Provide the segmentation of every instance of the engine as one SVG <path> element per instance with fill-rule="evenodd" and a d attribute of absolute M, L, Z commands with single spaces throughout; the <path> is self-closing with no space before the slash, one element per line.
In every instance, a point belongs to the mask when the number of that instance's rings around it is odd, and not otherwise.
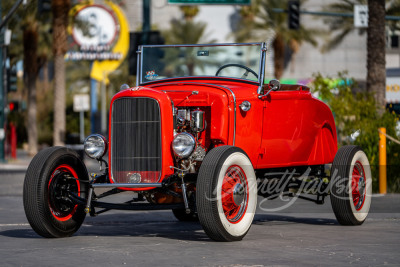
<path fill-rule="evenodd" d="M 179 169 L 184 170 L 190 173 L 195 173 L 206 155 L 206 150 L 201 139 L 202 133 L 206 128 L 205 112 L 197 108 L 174 108 L 174 138 L 172 146 L 176 158 L 177 164 Z"/>

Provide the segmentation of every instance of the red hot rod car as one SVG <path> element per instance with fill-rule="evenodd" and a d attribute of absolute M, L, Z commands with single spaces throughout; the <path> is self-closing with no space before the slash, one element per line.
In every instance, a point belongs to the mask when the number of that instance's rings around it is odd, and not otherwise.
<path fill-rule="evenodd" d="M 63 147 L 54 147 L 43 150 L 35 156 L 28 168 L 24 184 L 24 207 L 29 223 L 38 234 L 45 237 L 59 237 L 70 236 L 78 230 L 87 213 L 93 216 L 111 209 L 136 210 L 170 209 L 180 221 L 198 220 L 209 238 L 219 241 L 241 240 L 249 230 L 256 210 L 258 195 L 270 199 L 281 195 L 306 199 L 321 205 L 328 194 L 338 223 L 345 225 L 363 224 L 369 211 L 371 200 L 371 173 L 368 160 L 364 152 L 357 146 L 345 146 L 337 150 L 336 129 L 332 113 L 328 106 L 312 96 L 308 87 L 301 85 L 285 85 L 274 79 L 264 85 L 266 43 L 244 44 L 182 45 L 170 46 L 141 46 L 138 52 L 137 86 L 132 88 L 124 84 L 111 101 L 108 139 L 97 134 L 87 137 L 84 144 L 86 155 L 106 165 L 104 174 L 89 176 L 85 166 L 75 152 Z M 99 200 L 104 197 L 126 191 L 132 191 L 132 200 L 125 203 L 110 203 Z M 103 159 L 108 150 L 108 163 Z M 94 191 L 103 188 L 101 195 Z"/>

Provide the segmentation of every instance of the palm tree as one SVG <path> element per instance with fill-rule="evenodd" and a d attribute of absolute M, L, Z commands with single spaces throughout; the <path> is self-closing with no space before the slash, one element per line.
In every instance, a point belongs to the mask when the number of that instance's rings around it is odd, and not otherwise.
<path fill-rule="evenodd" d="M 183 20 L 173 19 L 171 22 L 171 26 L 170 30 L 163 32 L 167 44 L 189 44 L 206 43 L 215 42 L 215 40 L 211 40 L 207 39 L 206 30 L 207 24 L 204 22 L 194 22 L 193 18 L 198 14 L 199 10 L 197 6 L 181 6 L 180 8 L 183 16 Z"/>
<path fill-rule="evenodd" d="M 173 19 L 171 22 L 171 29 L 167 31 L 163 32 L 167 44 L 189 44 L 210 43 L 214 43 L 216 40 L 211 40 L 207 38 L 206 30 L 207 24 L 204 22 L 194 22 L 193 19 L 197 14 L 199 10 L 196 6 L 182 6 L 180 7 L 184 20 Z M 166 55 L 165 62 L 168 64 L 167 69 L 175 69 L 182 66 L 182 62 L 185 62 L 187 68 L 188 74 L 186 75 L 192 76 L 194 73 L 195 66 L 201 67 L 203 63 L 206 64 L 209 62 L 202 61 L 200 62 L 197 57 L 193 55 L 191 48 L 187 48 L 184 55 L 184 60 L 175 60 L 180 58 L 174 54 L 170 54 Z"/>
<path fill-rule="evenodd" d="M 32 155 L 36 154 L 38 150 L 37 144 L 38 142 L 37 119 L 37 104 L 36 84 L 38 73 L 37 51 L 38 43 L 38 24 L 33 15 L 26 18 L 26 26 L 23 33 L 24 59 L 24 68 L 25 78 L 24 83 L 28 90 L 28 105 L 26 126 L 28 133 L 28 153 Z"/>
<path fill-rule="evenodd" d="M 386 77 L 385 62 L 385 15 L 400 15 L 400 0 L 393 1 L 383 0 L 341 0 L 341 1 L 331 4 L 326 7 L 327 10 L 342 13 L 353 13 L 354 5 L 363 4 L 368 4 L 369 14 L 368 28 L 355 29 L 352 18 L 331 18 L 324 20 L 330 24 L 330 29 L 338 33 L 324 45 L 325 52 L 338 46 L 349 33 L 355 30 L 359 30 L 359 34 L 363 34 L 367 32 L 367 91 L 374 94 L 379 112 L 383 112 L 385 103 L 385 81 Z M 393 30 L 398 29 L 399 26 L 397 22 L 389 22 L 388 25 Z"/>
<path fill-rule="evenodd" d="M 27 100 L 28 106 L 25 126 L 27 130 L 28 140 L 28 153 L 32 155 L 36 154 L 38 150 L 38 138 L 37 115 L 37 88 L 36 84 L 39 72 L 42 67 L 47 61 L 46 52 L 41 48 L 46 48 L 46 42 L 42 43 L 48 33 L 45 30 L 47 16 L 43 14 L 39 17 L 37 14 L 37 1 L 30 1 L 24 8 L 20 7 L 10 21 L 8 26 L 12 29 L 13 33 L 12 45 L 9 48 L 9 56 L 12 62 L 14 63 L 22 59 L 24 60 L 24 90 L 27 94 Z M 13 3 L 10 1 L 5 3 L 5 9 L 10 8 Z"/>
<path fill-rule="evenodd" d="M 385 109 L 385 86 L 386 78 L 385 55 L 385 0 L 369 0 L 368 2 L 369 16 L 368 22 L 367 53 L 367 90 L 375 95 L 378 111 L 382 114 Z"/>
<path fill-rule="evenodd" d="M 235 33 L 236 41 L 256 41 L 265 40 L 267 36 L 273 36 L 272 46 L 274 53 L 274 60 L 275 78 L 280 79 L 284 70 L 284 59 L 285 47 L 289 47 L 295 54 L 303 42 L 307 42 L 315 46 L 317 45 L 317 41 L 315 40 L 314 36 L 321 33 L 321 31 L 316 29 L 305 28 L 302 26 L 297 30 L 288 29 L 288 22 L 287 13 L 276 13 L 271 9 L 276 8 L 287 9 L 287 2 L 279 0 L 257 0 L 252 2 L 252 6 L 246 6 L 241 8 L 240 12 L 242 20 L 237 31 Z"/>
<path fill-rule="evenodd" d="M 70 0 L 53 0 L 52 3 L 53 25 L 53 43 L 54 65 L 55 69 L 54 78 L 54 121 L 53 144 L 56 146 L 64 144 L 66 128 L 66 124 L 65 81 L 65 67 L 64 56 L 67 51 L 67 37 L 68 15 L 70 7 Z"/>
<path fill-rule="evenodd" d="M 337 47 L 344 39 L 347 35 L 354 31 L 358 31 L 361 36 L 367 32 L 367 28 L 354 28 L 354 21 L 352 17 L 329 17 L 325 19 L 324 18 L 324 22 L 329 25 L 331 32 L 333 32 L 333 37 L 329 39 L 322 48 L 322 51 L 329 51 Z M 369 1 L 367 0 L 339 0 L 339 1 L 328 5 L 324 7 L 324 11 L 348 14 L 354 14 L 354 5 L 367 5 Z M 386 15 L 400 15 L 400 1 L 398 0 L 391 1 L 387 0 L 383 0 L 389 4 L 386 7 Z M 398 23 L 394 22 L 390 22 L 389 25 L 394 30 L 399 28 Z"/>
<path fill-rule="evenodd" d="M 324 19 L 325 23 L 329 25 L 331 32 L 334 32 L 334 36 L 327 41 L 322 48 L 322 52 L 326 52 L 336 48 L 344 39 L 348 34 L 356 30 L 361 35 L 366 33 L 366 28 L 355 28 L 354 25 L 353 18 L 349 17 L 328 17 Z M 354 10 L 354 5 L 366 5 L 368 0 L 340 0 L 340 1 L 328 5 L 324 7 L 324 11 L 334 12 L 338 13 L 349 14 L 353 14 Z"/>

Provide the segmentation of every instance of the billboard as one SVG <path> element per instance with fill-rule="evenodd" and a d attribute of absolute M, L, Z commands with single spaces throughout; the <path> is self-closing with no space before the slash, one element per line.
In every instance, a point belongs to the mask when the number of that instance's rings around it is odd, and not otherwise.
<path fill-rule="evenodd" d="M 129 29 L 128 22 L 120 7 L 112 2 L 106 1 L 106 5 L 90 4 L 85 4 L 77 5 L 71 12 L 74 19 L 74 25 L 70 32 L 75 45 L 71 46 L 71 49 L 66 53 L 65 60 L 84 60 L 92 61 L 91 78 L 101 82 L 108 82 L 108 74 L 117 69 L 127 55 L 129 48 Z"/>
<path fill-rule="evenodd" d="M 391 104 L 400 104 L 400 77 L 387 77 L 386 80 L 386 103 Z"/>

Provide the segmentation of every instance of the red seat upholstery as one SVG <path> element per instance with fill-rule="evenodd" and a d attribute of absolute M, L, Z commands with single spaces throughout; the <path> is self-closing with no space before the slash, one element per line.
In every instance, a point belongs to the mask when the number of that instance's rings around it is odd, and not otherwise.
<path fill-rule="evenodd" d="M 302 85 L 294 84 L 281 84 L 280 87 L 281 88 L 277 91 L 300 91 L 298 90 L 306 91 L 310 91 L 310 88 L 306 86 Z M 264 91 L 269 89 L 268 84 L 264 84 L 263 87 Z"/>

